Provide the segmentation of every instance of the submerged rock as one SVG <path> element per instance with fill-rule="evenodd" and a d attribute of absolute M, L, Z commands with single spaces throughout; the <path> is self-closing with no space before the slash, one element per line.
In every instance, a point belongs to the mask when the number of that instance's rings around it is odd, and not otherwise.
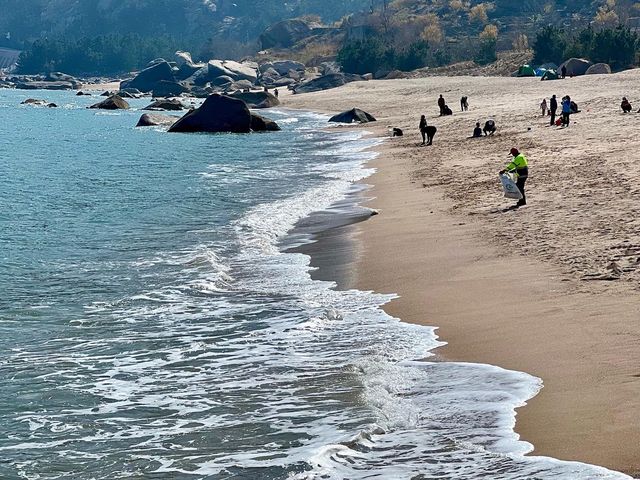
<path fill-rule="evenodd" d="M 355 108 L 350 110 L 336 115 L 330 118 L 328 122 L 345 123 L 365 123 L 377 121 L 374 117 L 368 113 L 358 108 Z"/>

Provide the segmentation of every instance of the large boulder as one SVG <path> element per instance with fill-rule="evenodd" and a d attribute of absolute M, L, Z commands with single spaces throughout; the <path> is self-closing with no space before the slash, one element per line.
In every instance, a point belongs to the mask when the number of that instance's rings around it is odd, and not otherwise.
<path fill-rule="evenodd" d="M 303 63 L 291 60 L 278 60 L 280 61 L 267 62 L 260 65 L 260 71 L 263 75 L 267 74 L 268 75 L 273 76 L 273 73 L 268 71 L 271 70 L 276 73 L 280 76 L 284 76 L 288 75 L 291 70 L 304 73 L 306 67 Z"/>
<path fill-rule="evenodd" d="M 562 71 L 562 66 L 566 67 L 566 76 L 577 76 L 584 75 L 592 64 L 589 60 L 577 58 L 571 58 L 560 65 L 558 72 Z"/>
<path fill-rule="evenodd" d="M 268 92 L 260 91 L 258 92 L 236 92 L 230 95 L 231 97 L 239 99 L 245 102 L 249 108 L 272 108 L 281 104 L 276 96 Z"/>
<path fill-rule="evenodd" d="M 231 78 L 235 81 L 242 80 L 246 80 L 254 84 L 257 79 L 257 71 L 252 66 L 229 60 L 222 61 L 220 60 L 211 60 L 208 64 L 208 76 L 209 80 L 217 78 L 221 76 L 226 76 Z"/>
<path fill-rule="evenodd" d="M 28 81 L 24 82 L 17 83 L 15 89 L 34 90 L 70 90 L 82 88 L 82 84 L 78 83 L 71 82 L 65 81 Z"/>
<path fill-rule="evenodd" d="M 174 116 L 159 114 L 143 114 L 140 118 L 136 126 L 136 127 L 159 126 L 170 126 L 174 124 L 179 118 Z"/>
<path fill-rule="evenodd" d="M 307 93 L 325 90 L 338 87 L 350 82 L 358 80 L 362 80 L 360 76 L 340 73 L 338 74 L 331 74 L 322 76 L 303 83 L 294 88 L 294 93 Z"/>
<path fill-rule="evenodd" d="M 251 114 L 246 104 L 241 100 L 218 94 L 211 94 L 200 107 L 189 112 L 177 121 L 169 130 L 169 132 L 206 132 L 215 133 L 220 132 L 243 133 L 249 133 L 251 130 Z"/>
<path fill-rule="evenodd" d="M 212 79 L 210 83 L 215 86 L 223 87 L 226 86 L 230 86 L 235 80 L 229 76 L 223 75 Z"/>
<path fill-rule="evenodd" d="M 174 72 L 171 66 L 168 62 L 158 58 L 159 61 L 138 73 L 133 79 L 121 82 L 120 86 L 121 90 L 133 88 L 146 93 L 153 91 L 160 81 L 175 82 Z"/>
<path fill-rule="evenodd" d="M 113 95 L 102 101 L 96 104 L 92 105 L 87 108 L 94 109 L 104 109 L 109 110 L 126 109 L 130 108 L 129 104 L 122 98 L 118 95 Z"/>
<path fill-rule="evenodd" d="M 187 93 L 190 89 L 186 87 L 180 83 L 173 81 L 164 81 L 164 80 L 157 83 L 154 87 L 152 93 L 152 97 L 172 97 L 181 95 L 183 93 Z"/>
<path fill-rule="evenodd" d="M 277 123 L 274 121 L 261 116 L 255 113 L 251 113 L 251 130 L 254 132 L 277 131 L 281 130 Z"/>
<path fill-rule="evenodd" d="M 230 88 L 234 89 L 235 90 L 247 90 L 252 89 L 253 85 L 250 81 L 246 80 L 238 80 L 232 84 Z"/>
<path fill-rule="evenodd" d="M 159 111 L 163 111 L 167 110 L 172 111 L 177 111 L 182 110 L 188 107 L 178 100 L 172 99 L 166 99 L 164 100 L 158 100 L 152 103 L 142 110 Z"/>
<path fill-rule="evenodd" d="M 259 39 L 263 49 L 280 48 L 288 48 L 303 39 L 311 35 L 312 29 L 306 22 L 300 19 L 292 19 L 279 22 L 269 27 L 260 35 Z"/>
<path fill-rule="evenodd" d="M 323 76 L 324 75 L 335 73 L 341 73 L 342 70 L 340 65 L 336 62 L 335 61 L 331 61 L 329 62 L 322 62 L 319 67 L 320 72 Z"/>
<path fill-rule="evenodd" d="M 60 72 L 50 72 L 45 76 L 45 80 L 47 81 L 58 82 L 62 81 L 65 82 L 75 82 L 80 83 L 76 78 L 70 75 Z"/>
<path fill-rule="evenodd" d="M 355 108 L 350 110 L 336 115 L 330 118 L 328 122 L 345 123 L 365 123 L 377 121 L 374 117 L 368 113 L 358 108 Z"/>
<path fill-rule="evenodd" d="M 589 75 L 594 74 L 611 74 L 611 69 L 609 65 L 605 63 L 596 63 L 588 68 L 585 74 Z"/>

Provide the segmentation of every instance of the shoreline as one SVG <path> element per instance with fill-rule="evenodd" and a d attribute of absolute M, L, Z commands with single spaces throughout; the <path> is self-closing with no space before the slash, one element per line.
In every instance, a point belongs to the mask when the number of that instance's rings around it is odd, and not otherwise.
<path fill-rule="evenodd" d="M 377 168 L 377 173 L 363 181 L 374 186 L 366 194 L 374 199 L 364 205 L 381 210 L 379 215 L 352 228 L 357 247 L 354 288 L 399 294 L 399 298 L 384 306 L 387 313 L 404 321 L 438 327 L 438 336 L 448 344 L 434 352 L 442 359 L 495 365 L 532 374 L 544 380 L 543 390 L 517 412 L 515 431 L 536 447 L 532 454 L 598 465 L 637 476 L 640 472 L 639 384 L 637 342 L 639 328 L 637 324 L 638 298 L 628 297 L 632 287 L 628 282 L 611 284 L 584 282 L 563 264 L 535 251 L 523 253 L 521 249 L 509 248 L 521 229 L 495 214 L 485 203 L 481 208 L 459 204 L 461 199 L 453 195 L 446 175 L 461 167 L 454 153 L 464 153 L 465 143 L 448 146 L 440 134 L 431 150 L 416 147 L 412 138 L 395 139 L 377 148 L 381 155 L 368 165 Z M 287 97 L 284 106 L 325 111 L 347 110 L 354 104 L 376 115 L 383 108 L 390 109 L 377 123 L 403 127 L 410 137 L 416 137 L 401 108 L 410 109 L 416 85 L 441 90 L 438 79 L 422 79 L 414 81 L 389 81 L 347 86 L 333 91 Z M 540 156 L 537 139 L 528 130 L 505 127 L 494 141 L 503 150 L 515 140 Z M 533 212 L 544 213 L 544 221 L 555 222 L 553 214 L 531 205 L 518 214 L 530 221 Z M 447 134 L 454 131 L 456 119 L 438 119 L 439 129 Z M 496 234 L 492 223 L 515 230 L 502 237 Z M 527 288 L 511 294 L 513 279 Z M 531 198 L 540 206 L 546 199 L 539 193 Z M 495 189 L 490 199 L 496 205 L 502 204 Z M 473 83 L 474 79 L 456 79 L 450 83 Z M 530 84 L 537 98 L 541 86 Z M 438 140 L 454 151 L 444 152 Z M 534 181 L 549 180 L 539 173 Z M 525 117 L 524 126 L 536 121 Z M 467 123 L 478 114 L 467 115 Z M 623 76 L 611 75 L 612 82 Z M 503 82 L 520 83 L 515 78 Z M 375 94 L 366 91 L 373 85 Z M 577 148 L 573 140 L 568 147 Z M 481 92 L 471 97 L 476 101 Z"/>

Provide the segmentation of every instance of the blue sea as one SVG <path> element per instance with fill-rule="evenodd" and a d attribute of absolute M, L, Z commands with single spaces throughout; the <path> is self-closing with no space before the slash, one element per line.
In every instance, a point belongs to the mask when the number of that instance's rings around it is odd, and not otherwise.
<path fill-rule="evenodd" d="M 524 455 L 533 448 L 514 434 L 515 410 L 538 392 L 542 381 L 527 374 L 484 365 L 436 361 L 430 352 L 440 344 L 433 328 L 410 325 L 390 317 L 380 308 L 393 297 L 359 290 L 339 290 L 334 282 L 312 280 L 309 256 L 287 249 L 299 223 L 318 211 L 330 217 L 335 205 L 358 201 L 354 184 L 373 173 L 366 165 L 378 140 L 359 132 L 327 127 L 327 116 L 276 109 L 262 112 L 282 125 L 282 132 L 246 135 L 169 134 L 161 128 L 134 128 L 146 100 L 133 100 L 131 111 L 106 112 L 86 109 L 97 97 L 76 97 L 73 93 L 0 90 L 0 479 L 292 479 L 620 479 L 629 477 L 594 466 Z M 19 105 L 28 96 L 58 103 L 57 109 Z M 295 243 L 314 240 L 295 234 Z"/>

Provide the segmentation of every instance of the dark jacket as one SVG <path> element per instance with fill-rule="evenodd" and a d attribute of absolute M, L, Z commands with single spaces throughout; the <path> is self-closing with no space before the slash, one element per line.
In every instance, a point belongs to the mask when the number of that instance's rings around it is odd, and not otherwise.
<path fill-rule="evenodd" d="M 553 97 L 552 97 L 550 101 L 550 110 L 552 111 L 556 111 L 558 107 L 557 99 Z"/>

